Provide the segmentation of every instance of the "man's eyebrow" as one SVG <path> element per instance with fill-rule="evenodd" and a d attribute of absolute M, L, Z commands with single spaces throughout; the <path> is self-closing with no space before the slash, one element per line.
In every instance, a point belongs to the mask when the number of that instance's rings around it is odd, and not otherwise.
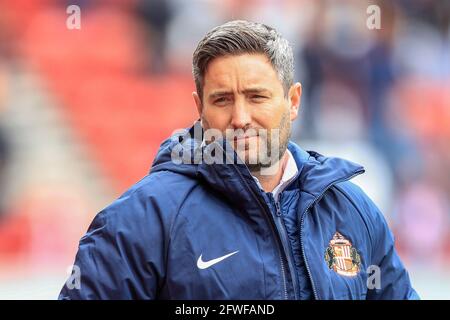
<path fill-rule="evenodd" d="M 268 88 L 260 87 L 256 87 L 252 88 L 248 88 L 243 90 L 244 95 L 245 94 L 256 93 L 265 93 L 270 94 L 270 90 L 266 89 Z"/>
<path fill-rule="evenodd" d="M 209 99 L 212 99 L 220 97 L 233 95 L 233 92 L 231 91 L 215 91 L 217 92 L 213 92 L 210 94 L 208 96 Z"/>
<path fill-rule="evenodd" d="M 252 87 L 254 88 L 249 88 L 242 90 L 243 95 L 244 94 L 259 93 L 265 93 L 270 94 L 271 92 L 267 88 L 261 87 Z M 229 96 L 235 94 L 231 91 L 217 91 L 210 94 L 209 94 L 208 98 L 212 99 L 225 96 Z"/>

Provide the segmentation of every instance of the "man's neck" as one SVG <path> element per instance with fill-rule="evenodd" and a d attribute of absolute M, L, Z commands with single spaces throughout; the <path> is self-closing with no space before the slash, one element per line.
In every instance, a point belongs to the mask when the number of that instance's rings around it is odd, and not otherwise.
<path fill-rule="evenodd" d="M 284 172 L 289 156 L 287 152 L 285 152 L 282 158 L 276 163 L 269 168 L 261 169 L 250 173 L 257 178 L 265 192 L 272 192 L 275 188 L 280 182 Z M 271 173 L 269 174 L 263 174 L 265 173 Z"/>

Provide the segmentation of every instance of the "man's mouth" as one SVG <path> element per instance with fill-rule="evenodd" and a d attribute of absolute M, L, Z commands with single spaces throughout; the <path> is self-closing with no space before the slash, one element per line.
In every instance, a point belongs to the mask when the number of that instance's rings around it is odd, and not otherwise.
<path fill-rule="evenodd" d="M 243 135 L 245 136 L 234 137 L 234 141 L 250 140 L 248 139 L 253 138 L 254 138 L 258 136 L 259 135 Z"/>

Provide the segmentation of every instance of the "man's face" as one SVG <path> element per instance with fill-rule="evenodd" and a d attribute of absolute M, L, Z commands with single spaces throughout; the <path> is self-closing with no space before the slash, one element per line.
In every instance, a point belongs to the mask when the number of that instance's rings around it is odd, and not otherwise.
<path fill-rule="evenodd" d="M 267 165 L 267 158 L 271 156 L 270 151 L 273 144 L 277 145 L 276 149 L 275 162 L 279 160 L 284 153 L 289 139 L 291 123 L 297 116 L 301 93 L 301 86 L 298 82 L 292 86 L 286 98 L 280 79 L 266 56 L 262 54 L 243 54 L 215 58 L 209 64 L 205 73 L 202 99 L 194 92 L 193 96 L 205 130 L 210 129 L 219 129 L 225 137 L 232 129 L 236 134 L 228 139 L 238 155 L 252 171 L 263 167 L 272 165 L 273 161 Z M 268 142 L 265 141 L 264 135 L 260 129 L 266 129 Z M 279 134 L 279 139 L 271 141 L 271 139 Z M 261 149 L 262 143 L 267 143 L 265 149 Z"/>

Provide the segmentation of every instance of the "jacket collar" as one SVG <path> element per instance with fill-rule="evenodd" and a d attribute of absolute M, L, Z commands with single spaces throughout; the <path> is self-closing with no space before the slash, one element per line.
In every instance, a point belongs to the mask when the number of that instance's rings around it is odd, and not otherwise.
<path fill-rule="evenodd" d="M 223 140 L 212 143 L 206 146 L 201 146 L 201 139 L 195 139 L 194 131 L 202 129 L 198 120 L 190 129 L 181 134 L 175 135 L 163 142 L 151 169 L 151 173 L 163 170 L 175 172 L 198 180 L 237 206 L 243 209 L 258 209 L 258 204 L 249 200 L 252 196 L 260 194 L 260 190 L 246 166 L 242 164 L 228 164 L 225 158 L 222 164 L 209 164 L 204 161 L 196 164 L 194 160 L 191 164 L 175 163 L 171 160 L 171 156 L 174 151 L 184 153 L 189 152 L 190 157 L 193 161 L 195 155 L 204 154 L 210 148 L 214 148 L 229 158 L 236 159 L 237 155 L 227 146 L 227 142 Z M 319 198 L 332 184 L 350 179 L 356 175 L 364 172 L 363 167 L 347 160 L 333 157 L 326 157 L 314 151 L 306 151 L 290 140 L 288 148 L 296 162 L 298 169 L 298 175 L 289 185 L 287 190 L 298 189 L 303 195 L 302 207 Z M 180 148 L 180 141 L 183 141 L 182 148 Z"/>

